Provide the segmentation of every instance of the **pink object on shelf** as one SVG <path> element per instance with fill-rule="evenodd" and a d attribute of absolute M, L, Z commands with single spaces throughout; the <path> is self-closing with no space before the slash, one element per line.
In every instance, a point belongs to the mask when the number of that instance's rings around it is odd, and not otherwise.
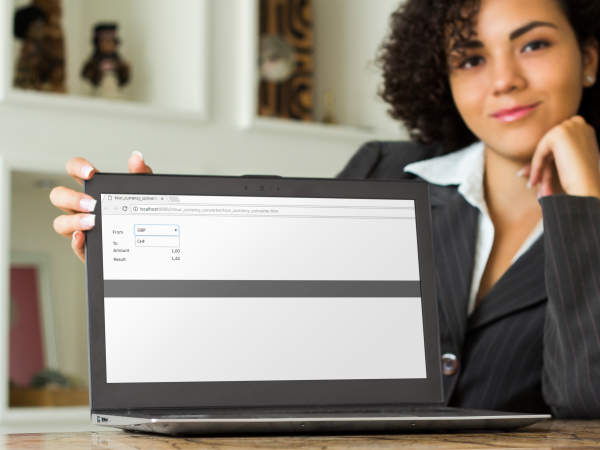
<path fill-rule="evenodd" d="M 12 267 L 10 274 L 11 315 L 10 338 L 10 355 L 9 372 L 10 380 L 20 386 L 28 386 L 33 375 L 45 367 L 43 344 L 41 309 L 40 304 L 37 271 L 37 267 Z"/>

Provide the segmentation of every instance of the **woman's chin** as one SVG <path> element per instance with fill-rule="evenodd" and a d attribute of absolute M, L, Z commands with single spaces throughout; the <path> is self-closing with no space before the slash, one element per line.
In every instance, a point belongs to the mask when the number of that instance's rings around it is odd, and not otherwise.
<path fill-rule="evenodd" d="M 495 146 L 492 144 L 488 144 L 489 148 L 498 155 L 506 159 L 525 163 L 531 160 L 536 150 L 538 141 L 532 143 L 521 141 L 504 141 Z"/>
<path fill-rule="evenodd" d="M 547 132 L 539 130 L 525 130 L 511 130 L 503 134 L 502 137 L 496 137 L 487 141 L 489 147 L 497 153 L 511 159 L 522 161 L 529 161 L 533 156 L 541 140 Z"/>

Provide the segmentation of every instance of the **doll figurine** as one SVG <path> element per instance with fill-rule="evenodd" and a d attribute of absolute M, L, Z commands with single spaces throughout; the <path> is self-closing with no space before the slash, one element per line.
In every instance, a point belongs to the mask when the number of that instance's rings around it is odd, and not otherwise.
<path fill-rule="evenodd" d="M 55 64 L 48 78 L 48 82 L 45 90 L 58 93 L 62 93 L 66 92 L 65 79 L 66 81 L 65 58 L 65 43 L 61 20 L 62 12 L 62 0 L 32 0 L 32 4 L 43 10 L 46 14 L 47 18 L 43 42 L 45 46 L 60 62 Z"/>
<path fill-rule="evenodd" d="M 92 56 L 86 63 L 82 71 L 82 77 L 88 80 L 94 88 L 94 95 L 104 98 L 117 99 L 123 99 L 122 87 L 126 85 L 130 78 L 130 66 L 119 55 L 117 51 L 120 42 L 117 33 L 117 24 L 106 23 L 96 25 L 93 38 L 94 52 Z"/>
<path fill-rule="evenodd" d="M 52 78 L 64 65 L 64 53 L 58 52 L 45 43 L 46 31 L 48 17 L 44 10 L 36 6 L 27 6 L 17 10 L 14 19 L 14 36 L 23 42 L 16 65 L 13 83 L 15 87 L 23 89 L 52 91 Z"/>

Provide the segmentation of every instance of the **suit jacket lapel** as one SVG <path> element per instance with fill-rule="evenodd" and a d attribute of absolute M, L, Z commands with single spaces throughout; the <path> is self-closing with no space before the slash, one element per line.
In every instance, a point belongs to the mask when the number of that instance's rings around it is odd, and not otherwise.
<path fill-rule="evenodd" d="M 545 281 L 544 242 L 542 237 L 509 268 L 481 302 L 470 317 L 468 323 L 469 331 L 482 327 L 496 320 L 520 310 L 524 309 L 547 299 L 547 294 Z"/>
<path fill-rule="evenodd" d="M 462 347 L 467 327 L 467 309 L 474 264 L 475 247 L 478 230 L 479 211 L 467 202 L 454 186 L 444 186 L 430 185 L 436 268 L 438 306 L 440 319 L 440 335 L 443 352 L 445 343 L 451 339 L 453 343 L 453 350 L 458 353 Z"/>

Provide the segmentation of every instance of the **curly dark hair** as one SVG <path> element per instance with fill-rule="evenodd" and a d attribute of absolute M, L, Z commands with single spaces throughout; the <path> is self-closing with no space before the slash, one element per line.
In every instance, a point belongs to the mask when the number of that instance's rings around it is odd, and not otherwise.
<path fill-rule="evenodd" d="M 441 144 L 446 154 L 463 148 L 479 140 L 467 126 L 455 105 L 450 89 L 448 55 L 452 53 L 464 55 L 466 42 L 473 38 L 481 0 L 408 0 L 391 16 L 391 33 L 381 47 L 377 61 L 383 71 L 384 81 L 380 96 L 391 105 L 389 112 L 392 117 L 403 122 L 409 131 L 412 140 L 421 144 Z M 561 6 L 576 34 L 580 48 L 594 36 L 600 41 L 600 0 L 555 0 Z M 600 82 L 585 90 L 579 112 L 600 136 Z"/>

